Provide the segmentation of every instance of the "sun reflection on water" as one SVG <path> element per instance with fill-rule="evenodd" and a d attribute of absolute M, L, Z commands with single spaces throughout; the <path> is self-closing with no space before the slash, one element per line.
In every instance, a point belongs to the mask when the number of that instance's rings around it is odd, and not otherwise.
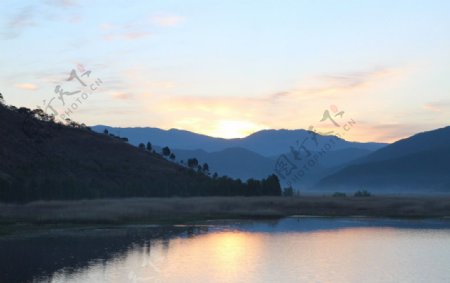
<path fill-rule="evenodd" d="M 186 237 L 175 237 L 165 241 L 157 240 L 130 249 L 124 254 L 106 262 L 94 262 L 88 267 L 71 273 L 61 270 L 55 273 L 52 279 L 41 282 L 171 282 L 175 283 L 204 282 L 243 282 L 247 283 L 266 282 L 423 282 L 450 282 L 448 267 L 450 260 L 450 229 L 406 229 L 375 227 L 348 227 L 340 229 L 301 231 L 276 231 L 217 230 Z"/>

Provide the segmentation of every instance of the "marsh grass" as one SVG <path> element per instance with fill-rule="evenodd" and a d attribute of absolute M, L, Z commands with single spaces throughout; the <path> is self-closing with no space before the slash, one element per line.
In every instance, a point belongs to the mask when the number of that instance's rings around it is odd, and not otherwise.
<path fill-rule="evenodd" d="M 184 223 L 199 220 L 233 218 L 261 218 L 282 217 L 292 215 L 338 216 L 404 217 L 450 217 L 450 197 L 393 197 L 373 196 L 369 198 L 350 197 L 342 198 L 327 196 L 303 196 L 301 197 L 206 197 L 184 198 L 148 198 L 106 199 L 71 201 L 39 201 L 26 204 L 0 204 L 0 227 L 8 224 L 55 225 L 67 225 L 128 224 L 144 223 L 151 224 L 169 224 Z"/>

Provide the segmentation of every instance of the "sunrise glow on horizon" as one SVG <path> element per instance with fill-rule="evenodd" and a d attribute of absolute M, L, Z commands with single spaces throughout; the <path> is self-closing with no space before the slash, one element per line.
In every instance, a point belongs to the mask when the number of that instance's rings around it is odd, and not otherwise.
<path fill-rule="evenodd" d="M 416 133 L 447 126 L 450 120 L 450 36 L 449 1 L 443 1 L 310 1 L 260 1 L 251 3 L 239 1 L 154 1 L 78 1 L 74 0 L 18 1 L 6 0 L 0 4 L 0 39 L 2 43 L 0 55 L 1 92 L 8 104 L 33 108 L 42 107 L 54 97 L 57 85 L 66 91 L 80 90 L 75 80 L 67 81 L 71 70 L 92 72 L 82 79 L 93 81 L 100 78 L 102 84 L 69 115 L 71 119 L 90 125 L 104 125 L 122 127 L 156 127 L 164 129 L 176 128 L 216 137 L 241 138 L 263 129 L 308 129 L 311 125 L 324 133 L 331 125 L 320 122 L 324 111 L 335 107 L 346 113 L 339 119 L 343 123 L 351 119 L 357 123 L 344 139 L 354 141 L 392 142 Z M 65 106 L 57 98 L 53 102 L 58 112 L 62 114 L 76 96 L 67 96 Z"/>

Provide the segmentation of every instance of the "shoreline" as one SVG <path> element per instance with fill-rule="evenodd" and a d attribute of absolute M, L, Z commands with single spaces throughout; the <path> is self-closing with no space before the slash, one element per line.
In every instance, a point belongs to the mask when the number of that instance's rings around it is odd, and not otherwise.
<path fill-rule="evenodd" d="M 300 196 L 298 197 L 204 197 L 182 198 L 141 198 L 119 199 L 104 199 L 65 201 L 41 201 L 24 204 L 10 204 L 0 203 L 0 236 L 33 231 L 45 231 L 55 229 L 90 227 L 94 228 L 108 226 L 141 225 L 180 225 L 210 220 L 237 219 L 276 219 L 293 216 L 310 217 L 352 217 L 414 219 L 421 218 L 450 219 L 450 196 L 430 196 L 426 197 L 408 196 L 337 197 L 327 196 Z"/>

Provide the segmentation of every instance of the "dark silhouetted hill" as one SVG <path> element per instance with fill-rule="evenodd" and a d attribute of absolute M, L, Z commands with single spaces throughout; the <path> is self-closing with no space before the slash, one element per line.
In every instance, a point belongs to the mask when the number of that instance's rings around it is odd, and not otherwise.
<path fill-rule="evenodd" d="M 72 199 L 110 197 L 221 195 L 246 195 L 279 194 L 276 177 L 271 177 L 257 184 L 252 191 L 248 190 L 247 184 L 228 178 L 221 178 L 214 180 L 202 174 L 168 161 L 158 155 L 135 147 L 120 139 L 91 131 L 87 128 L 72 122 L 70 127 L 52 122 L 50 118 L 42 113 L 23 108 L 6 107 L 0 104 L 0 201 L 25 201 L 41 199 Z"/>

